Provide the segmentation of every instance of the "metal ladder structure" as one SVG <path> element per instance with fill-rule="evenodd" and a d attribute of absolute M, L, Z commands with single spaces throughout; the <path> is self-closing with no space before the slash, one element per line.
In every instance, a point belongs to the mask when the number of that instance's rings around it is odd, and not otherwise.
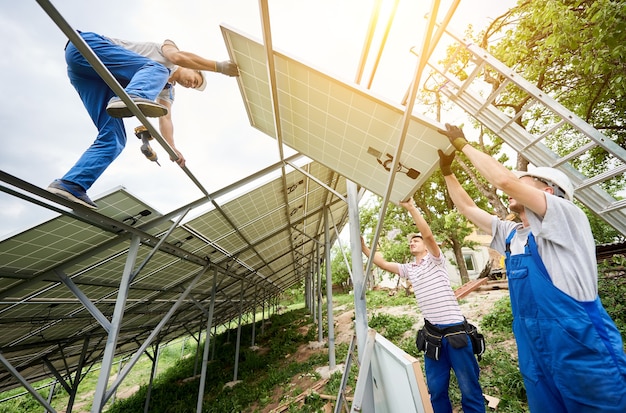
<path fill-rule="evenodd" d="M 461 79 L 443 68 L 429 62 L 429 66 L 435 71 L 434 78 L 443 84 L 439 90 L 453 102 L 501 138 L 510 146 L 535 166 L 547 166 L 559 169 L 571 179 L 575 189 L 574 195 L 576 199 L 620 232 L 626 236 L 626 199 L 618 200 L 602 188 L 601 184 L 614 178 L 623 176 L 626 169 L 626 150 L 614 142 L 483 49 L 446 30 L 446 34 L 471 54 L 471 71 L 465 79 Z M 607 170 L 594 176 L 586 176 L 577 166 L 589 159 L 590 151 L 600 149 L 606 151 L 609 161 Z M 494 105 L 502 92 L 514 88 L 528 100 L 521 111 L 507 114 Z M 572 136 L 570 148 L 564 149 L 570 141 L 561 138 L 559 153 L 555 152 L 549 144 L 558 136 Z M 487 72 L 501 81 L 494 90 L 493 86 L 481 79 Z M 519 125 L 525 124 L 527 129 Z"/>

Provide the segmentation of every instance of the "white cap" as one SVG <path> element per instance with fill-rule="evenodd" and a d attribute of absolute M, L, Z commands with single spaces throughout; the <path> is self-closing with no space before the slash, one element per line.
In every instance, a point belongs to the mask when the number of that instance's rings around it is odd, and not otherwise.
<path fill-rule="evenodd" d="M 574 188 L 570 179 L 562 172 L 554 168 L 548 167 L 538 167 L 528 171 L 515 171 L 515 174 L 520 178 L 524 176 L 529 176 L 540 180 L 557 187 L 561 191 L 564 198 L 573 201 Z M 556 191 L 554 195 L 560 196 Z"/>
<path fill-rule="evenodd" d="M 200 74 L 202 78 L 202 82 L 198 87 L 194 88 L 199 91 L 204 91 L 206 87 L 207 83 L 206 76 L 204 72 L 202 71 L 198 71 Z"/>

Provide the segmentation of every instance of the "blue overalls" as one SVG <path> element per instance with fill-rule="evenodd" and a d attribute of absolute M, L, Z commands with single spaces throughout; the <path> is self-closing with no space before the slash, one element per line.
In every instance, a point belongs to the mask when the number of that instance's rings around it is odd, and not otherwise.
<path fill-rule="evenodd" d="M 126 143 L 126 134 L 122 118 L 113 118 L 107 114 L 106 109 L 108 102 L 115 94 L 73 44 L 69 43 L 65 50 L 65 56 L 68 67 L 68 77 L 78 93 L 88 113 L 98 130 L 98 137 L 62 179 L 79 185 L 87 191 L 97 179 L 122 151 Z M 80 35 L 129 95 L 154 100 L 165 86 L 170 75 L 169 69 L 159 63 L 113 43 L 106 37 L 90 32 L 82 32 Z"/>
<path fill-rule="evenodd" d="M 511 255 L 510 245 L 515 229 L 506 239 L 506 266 L 513 317 L 513 329 L 518 346 L 519 366 L 523 377 L 531 412 L 542 413 L 626 412 L 626 359 L 620 334 L 614 323 L 601 304 L 599 297 L 590 302 L 581 302 L 566 294 L 554 286 L 539 254 L 534 237 L 530 232 L 524 254 Z"/>

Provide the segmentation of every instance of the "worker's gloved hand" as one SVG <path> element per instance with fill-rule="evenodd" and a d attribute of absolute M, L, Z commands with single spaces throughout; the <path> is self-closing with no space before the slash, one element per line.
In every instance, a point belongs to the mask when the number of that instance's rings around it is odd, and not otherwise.
<path fill-rule="evenodd" d="M 468 144 L 468 142 L 465 137 L 462 129 L 457 126 L 445 123 L 446 130 L 438 130 L 438 132 L 448 137 L 451 143 L 458 151 L 462 151 L 463 147 Z"/>
<path fill-rule="evenodd" d="M 453 161 L 455 157 L 455 152 L 451 153 L 450 155 L 446 155 L 443 151 L 439 150 L 438 149 L 438 154 L 440 159 L 439 162 L 440 167 L 441 171 L 444 176 L 452 175 L 451 166 Z"/>
<path fill-rule="evenodd" d="M 239 75 L 239 71 L 237 65 L 233 62 L 229 60 L 229 61 L 216 62 L 216 71 L 220 73 L 224 74 L 228 76 L 237 76 Z"/>

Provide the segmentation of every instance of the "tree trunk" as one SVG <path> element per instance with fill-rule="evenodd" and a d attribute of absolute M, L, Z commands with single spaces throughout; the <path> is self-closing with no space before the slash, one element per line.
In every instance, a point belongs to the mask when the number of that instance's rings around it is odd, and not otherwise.
<path fill-rule="evenodd" d="M 462 250 L 462 245 L 460 241 L 456 238 L 452 238 L 453 249 L 459 270 L 462 284 L 469 282 L 469 276 L 463 255 Z"/>

